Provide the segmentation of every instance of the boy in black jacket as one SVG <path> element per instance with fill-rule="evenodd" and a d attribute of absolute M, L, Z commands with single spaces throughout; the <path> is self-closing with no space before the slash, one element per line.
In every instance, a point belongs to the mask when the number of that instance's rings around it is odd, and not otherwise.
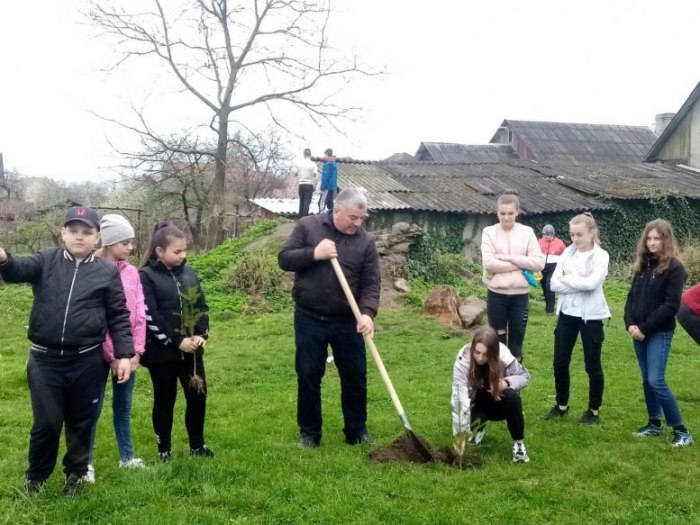
<path fill-rule="evenodd" d="M 104 386 L 102 344 L 108 329 L 114 342 L 115 356 L 119 360 L 118 377 L 120 383 L 128 381 L 130 374 L 130 358 L 134 353 L 129 315 L 121 282 L 117 268 L 92 254 L 99 237 L 99 221 L 95 210 L 82 207 L 68 208 L 65 224 L 61 231 L 66 248 L 48 248 L 28 257 L 13 257 L 0 248 L 0 274 L 7 283 L 32 283 L 34 299 L 29 322 L 28 336 L 32 344 L 27 369 L 34 421 L 30 436 L 29 467 L 26 472 L 26 487 L 29 493 L 41 492 L 56 464 L 61 430 L 65 421 L 67 450 L 63 462 L 66 479 L 64 495 L 76 495 L 87 472 L 91 427 L 95 418 L 101 391 Z"/>

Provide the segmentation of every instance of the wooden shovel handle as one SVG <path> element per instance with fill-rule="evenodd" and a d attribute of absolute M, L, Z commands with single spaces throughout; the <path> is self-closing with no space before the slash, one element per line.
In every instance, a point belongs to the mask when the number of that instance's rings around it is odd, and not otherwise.
<path fill-rule="evenodd" d="M 378 368 L 383 381 L 390 395 L 392 401 L 400 417 L 405 417 L 404 410 L 383 363 L 379 353 L 374 343 L 372 338 L 368 336 L 363 336 L 366 342 Z M 332 265 L 358 323 L 359 323 L 362 315 L 337 259 L 335 257 L 330 259 Z"/>

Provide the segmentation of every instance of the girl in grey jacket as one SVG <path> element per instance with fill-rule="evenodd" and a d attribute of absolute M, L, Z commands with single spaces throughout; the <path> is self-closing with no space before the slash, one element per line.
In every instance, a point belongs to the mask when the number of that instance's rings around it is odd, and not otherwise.
<path fill-rule="evenodd" d="M 453 380 L 452 407 L 453 435 L 475 428 L 475 432 L 469 440 L 470 444 L 479 445 L 484 437 L 486 421 L 506 421 L 513 441 L 513 462 L 528 462 L 529 460 L 523 441 L 524 435 L 524 419 L 519 391 L 527 386 L 530 376 L 529 372 L 522 366 L 505 345 L 501 343 L 495 330 L 488 325 L 478 329 L 471 342 L 459 350 L 454 367 Z"/>

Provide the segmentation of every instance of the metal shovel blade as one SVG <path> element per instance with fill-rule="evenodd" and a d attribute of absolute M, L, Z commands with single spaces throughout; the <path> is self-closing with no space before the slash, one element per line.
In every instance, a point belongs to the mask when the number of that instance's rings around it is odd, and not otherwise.
<path fill-rule="evenodd" d="M 410 425 L 405 414 L 405 413 L 399 416 L 402 423 L 414 447 L 427 462 L 435 462 L 435 458 L 430 450 L 420 438 L 415 434 Z"/>

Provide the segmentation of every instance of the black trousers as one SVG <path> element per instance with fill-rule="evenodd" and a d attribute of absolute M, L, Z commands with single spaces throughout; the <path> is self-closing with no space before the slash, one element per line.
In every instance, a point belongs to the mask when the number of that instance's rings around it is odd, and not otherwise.
<path fill-rule="evenodd" d="M 299 197 L 300 201 L 299 210 L 299 218 L 305 217 L 309 214 L 309 210 L 314 190 L 314 186 L 310 184 L 299 184 Z"/>
<path fill-rule="evenodd" d="M 185 423 L 191 449 L 199 448 L 205 444 L 204 431 L 207 392 L 205 371 L 202 356 L 199 352 L 196 356 L 197 362 L 197 373 L 204 381 L 204 392 L 199 392 L 195 389 L 191 389 L 189 385 L 194 363 L 193 354 L 184 354 L 184 360 L 180 361 L 155 364 L 149 364 L 148 368 L 154 389 L 154 402 L 152 414 L 152 420 L 159 452 L 169 451 L 171 447 L 171 439 L 174 409 L 177 396 L 178 379 L 182 387 L 186 398 Z"/>
<path fill-rule="evenodd" d="M 551 278 L 558 263 L 547 263 L 542 272 L 542 278 L 540 285 L 543 291 L 546 307 L 545 309 L 546 313 L 555 313 L 555 294 L 550 287 Z"/>
<path fill-rule="evenodd" d="M 489 325 L 498 332 L 500 341 L 507 346 L 515 357 L 522 362 L 522 350 L 528 319 L 529 294 L 511 295 L 501 294 L 489 290 L 487 296 L 487 313 Z"/>
<path fill-rule="evenodd" d="M 700 345 L 700 316 L 691 309 L 685 303 L 681 302 L 681 305 L 676 317 L 680 324 L 696 343 L 696 344 Z"/>
<path fill-rule="evenodd" d="M 366 355 L 363 337 L 358 333 L 356 320 L 324 321 L 297 311 L 295 315 L 296 367 L 298 387 L 297 420 L 301 433 L 309 435 L 319 442 L 322 435 L 321 384 L 324 373 L 330 344 L 341 382 L 341 403 L 344 420 L 344 432 L 347 439 L 353 439 L 368 431 L 366 427 L 367 411 Z"/>
<path fill-rule="evenodd" d="M 325 202 L 327 210 L 331 210 L 333 209 L 334 201 L 334 195 L 335 191 L 333 190 L 328 190 L 326 194 L 326 198 Z M 324 210 L 320 210 L 321 212 Z"/>
<path fill-rule="evenodd" d="M 502 397 L 500 401 L 496 401 L 486 389 L 478 389 L 474 404 L 471 410 L 471 420 L 473 424 L 479 421 L 477 428 L 481 428 L 485 425 L 487 421 L 499 421 L 506 420 L 509 432 L 513 440 L 520 440 L 524 439 L 524 418 L 521 399 L 517 392 L 509 387 L 502 391 Z"/>
<path fill-rule="evenodd" d="M 95 349 L 84 354 L 62 356 L 31 351 L 27 367 L 27 373 L 34 421 L 30 436 L 29 453 L 29 467 L 26 472 L 26 477 L 31 480 L 42 481 L 47 479 L 53 471 L 56 463 L 62 427 L 65 423 L 66 454 L 63 459 L 64 473 L 82 476 L 87 473 L 92 425 L 95 420 L 103 384 L 103 359 L 101 345 Z"/>
<path fill-rule="evenodd" d="M 602 402 L 604 386 L 604 377 L 601 360 L 602 346 L 604 339 L 603 321 L 599 320 L 590 320 L 585 322 L 579 317 L 575 317 L 560 313 L 555 331 L 554 356 L 553 363 L 557 405 L 568 406 L 570 390 L 570 378 L 569 367 L 573 350 L 580 332 L 582 341 L 586 371 L 589 377 L 589 408 L 596 410 L 601 406 Z"/>

